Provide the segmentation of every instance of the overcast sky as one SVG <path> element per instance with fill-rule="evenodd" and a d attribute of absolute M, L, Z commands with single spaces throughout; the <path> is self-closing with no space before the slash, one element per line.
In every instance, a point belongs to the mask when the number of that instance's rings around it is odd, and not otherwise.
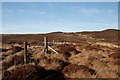
<path fill-rule="evenodd" d="M 108 29 L 118 29 L 118 3 L 116 2 L 3 2 L 2 5 L 2 33 L 16 33 L 14 34 L 19 33 L 23 34 L 26 33 L 45 33 L 57 31 L 70 32 L 88 31 L 92 31 Z"/>

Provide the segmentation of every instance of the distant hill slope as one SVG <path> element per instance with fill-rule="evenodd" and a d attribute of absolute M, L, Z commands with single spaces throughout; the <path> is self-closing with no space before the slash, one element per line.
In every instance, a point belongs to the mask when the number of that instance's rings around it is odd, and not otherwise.
<path fill-rule="evenodd" d="M 115 42 L 119 40 L 119 36 L 120 30 L 112 29 L 109 29 L 101 31 L 85 32 L 78 32 L 74 33 L 70 32 L 71 33 L 59 32 L 55 32 L 44 34 L 2 34 L 2 40 L 3 44 L 6 43 L 23 43 L 25 41 L 34 43 L 41 44 L 43 43 L 43 37 L 46 36 L 47 36 L 49 41 L 54 41 L 52 40 L 56 41 L 60 41 L 59 42 L 63 41 L 72 42 L 78 42 L 85 41 L 91 37 L 95 38 L 96 40 L 99 39 L 104 39 L 106 41 L 111 42 Z M 84 38 L 78 35 L 85 35 L 89 37 L 85 38 Z"/>
<path fill-rule="evenodd" d="M 89 35 L 97 39 L 104 39 L 109 42 L 116 42 L 120 40 L 120 30 L 110 29 L 106 30 L 100 31 L 91 32 L 87 32 L 89 33 L 85 32 L 81 33 L 84 34 Z"/>

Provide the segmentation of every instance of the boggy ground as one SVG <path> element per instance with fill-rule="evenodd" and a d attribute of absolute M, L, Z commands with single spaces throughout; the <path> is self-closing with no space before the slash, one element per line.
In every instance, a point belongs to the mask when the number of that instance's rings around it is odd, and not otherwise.
<path fill-rule="evenodd" d="M 25 77 L 29 75 L 33 75 L 31 79 L 36 79 L 34 80 L 43 79 L 42 76 L 40 79 L 41 73 L 45 73 L 50 71 L 54 71 L 47 75 L 44 74 L 44 78 L 45 78 L 51 75 L 55 73 L 57 75 L 59 79 L 61 75 L 62 77 L 62 79 L 67 78 L 116 78 L 120 75 L 118 71 L 118 67 L 120 64 L 120 50 L 117 48 L 110 48 L 106 46 L 102 46 L 94 44 L 94 45 L 87 44 L 83 46 L 80 45 L 82 44 L 65 44 L 50 46 L 55 49 L 59 54 L 57 54 L 49 50 L 49 53 L 45 54 L 43 51 L 43 46 L 38 46 L 40 45 L 34 46 L 29 46 L 28 44 L 28 64 L 26 65 L 24 65 L 23 48 L 23 46 L 18 44 L 17 45 L 15 44 L 11 46 L 9 45 L 11 44 L 3 44 L 3 48 L 2 46 L 3 51 L 1 52 L 0 53 L 2 55 L 2 59 L 0 62 L 0 64 L 2 64 L 1 70 L 3 71 L 3 76 L 2 74 L 3 80 L 9 80 L 7 79 L 13 80 L 10 78 L 27 78 Z M 38 68 L 37 72 L 30 73 L 33 71 L 35 70 L 31 68 L 29 69 L 30 66 L 36 67 L 40 67 L 40 69 Z M 44 72 L 39 72 L 39 70 L 41 71 L 41 67 L 46 71 Z M 23 70 L 23 66 L 26 68 L 24 73 Z M 23 71 L 21 71 L 22 69 Z M 32 74 L 34 73 L 34 75 Z M 53 75 L 52 77 L 54 77 Z"/>
<path fill-rule="evenodd" d="M 1 76 L 2 80 L 24 80 L 22 79 L 29 80 L 54 80 L 58 79 L 63 80 L 73 78 L 116 78 L 119 76 L 120 76 L 119 68 L 118 68 L 120 64 L 120 49 L 119 44 L 113 44 L 118 42 L 114 40 L 113 42 L 111 41 L 108 42 L 107 39 L 103 38 L 104 41 L 99 40 L 101 39 L 95 38 L 91 38 L 91 32 L 89 36 L 82 35 L 77 33 L 75 36 L 75 34 L 71 33 L 69 34 L 60 32 L 56 34 L 65 34 L 64 37 L 65 40 L 69 40 L 67 39 L 72 35 L 75 37 L 76 35 L 82 37 L 82 38 L 74 38 L 73 41 L 64 42 L 61 44 L 49 44 L 52 48 L 58 52 L 59 54 L 54 53 L 53 51 L 49 50 L 47 54 L 46 55 L 43 51 L 44 47 L 40 44 L 36 42 L 29 42 L 28 40 L 28 53 L 27 57 L 28 61 L 28 64 L 24 64 L 24 58 L 23 43 L 12 42 L 8 43 L 9 41 L 6 37 L 7 41 L 1 45 L 0 55 L 1 59 L 0 64 L 0 72 L 2 72 Z M 51 34 L 49 33 L 50 36 L 57 33 L 53 33 Z M 82 41 L 75 41 L 79 39 Z M 87 33 L 83 33 L 81 34 L 85 34 Z M 10 37 L 11 36 L 7 35 L 5 36 L 9 36 Z M 104 32 L 101 33 L 105 33 L 105 30 Z"/>

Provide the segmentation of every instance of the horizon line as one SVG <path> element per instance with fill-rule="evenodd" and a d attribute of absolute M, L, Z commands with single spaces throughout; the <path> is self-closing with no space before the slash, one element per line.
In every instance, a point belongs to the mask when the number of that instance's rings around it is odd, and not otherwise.
<path fill-rule="evenodd" d="M 0 33 L 0 35 L 5 34 L 9 34 L 7 35 L 12 34 L 46 34 L 58 32 L 65 33 L 71 33 L 84 32 L 94 32 L 98 31 L 99 33 L 99 31 L 112 30 L 120 30 L 120 29 L 104 29 L 102 30 L 87 30 L 75 31 L 56 31 L 44 32 L 39 32 L 35 33 L 33 32 L 29 33 L 31 32 L 23 33 Z"/>

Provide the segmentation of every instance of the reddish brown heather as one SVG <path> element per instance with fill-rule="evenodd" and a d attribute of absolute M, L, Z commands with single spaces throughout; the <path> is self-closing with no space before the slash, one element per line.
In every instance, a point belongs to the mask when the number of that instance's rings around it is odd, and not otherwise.
<path fill-rule="evenodd" d="M 14 65 L 23 64 L 24 64 L 24 57 L 20 55 L 18 55 L 14 57 L 13 62 Z"/>
<path fill-rule="evenodd" d="M 120 59 L 120 50 L 115 50 L 112 52 L 113 53 L 108 56 L 111 57 L 115 59 Z"/>
<path fill-rule="evenodd" d="M 98 51 L 102 50 L 99 45 L 94 46 L 96 45 L 92 46 L 94 45 L 90 45 L 88 46 L 84 49 L 89 50 L 94 50 Z"/>
<path fill-rule="evenodd" d="M 24 49 L 18 46 L 13 46 L 12 50 L 14 54 L 15 53 L 20 51 Z"/>
<path fill-rule="evenodd" d="M 66 55 L 64 56 L 66 57 L 70 57 L 72 53 L 73 54 L 81 53 L 75 49 L 75 46 L 66 44 L 62 45 L 57 46 L 58 49 L 59 47 L 59 53 Z"/>
<path fill-rule="evenodd" d="M 92 74 L 90 75 L 96 74 L 95 70 L 89 68 L 83 65 L 71 64 L 69 65 L 64 67 L 64 68 L 62 72 L 63 74 L 68 73 L 74 73 L 78 71 L 81 71 L 86 72 Z"/>
<path fill-rule="evenodd" d="M 47 70 L 49 71 L 46 70 L 42 67 L 35 65 L 37 66 L 33 65 L 27 65 L 29 64 L 21 66 L 17 68 L 15 68 L 17 69 L 10 73 L 9 71 L 8 71 L 4 73 L 4 76 L 2 80 L 15 80 L 13 79 L 18 80 L 25 80 L 23 79 L 28 80 L 57 80 L 55 79 L 62 80 L 60 79 L 64 80 L 64 76 L 59 72 L 52 70 Z"/>

